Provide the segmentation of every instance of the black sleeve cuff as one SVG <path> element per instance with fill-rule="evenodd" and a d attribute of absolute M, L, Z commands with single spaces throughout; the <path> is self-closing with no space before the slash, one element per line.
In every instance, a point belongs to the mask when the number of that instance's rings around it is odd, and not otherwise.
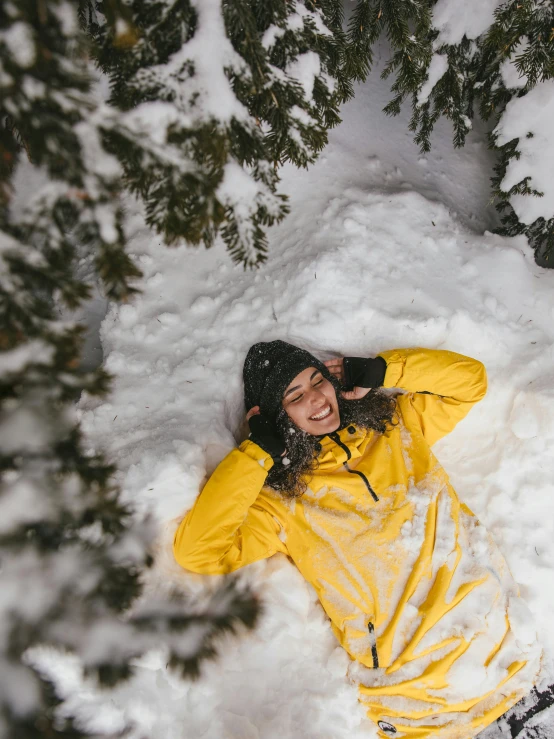
<path fill-rule="evenodd" d="M 345 385 L 346 389 L 351 389 L 355 386 L 369 388 L 379 387 L 383 385 L 387 364 L 384 358 L 379 356 L 374 358 L 344 357 L 344 363 Z"/>

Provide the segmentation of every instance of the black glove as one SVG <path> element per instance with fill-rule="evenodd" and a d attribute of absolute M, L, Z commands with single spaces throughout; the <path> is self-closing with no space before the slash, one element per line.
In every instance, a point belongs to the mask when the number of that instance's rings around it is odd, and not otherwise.
<path fill-rule="evenodd" d="M 275 462 L 282 461 L 282 456 L 285 451 L 285 445 L 283 440 L 279 435 L 275 427 L 267 418 L 260 414 L 250 416 L 248 423 L 251 431 L 249 438 L 272 457 Z"/>
<path fill-rule="evenodd" d="M 343 363 L 345 382 L 345 389 L 351 390 L 355 387 L 373 388 L 382 386 L 384 379 L 387 366 L 386 361 L 381 357 L 371 358 L 345 357 Z"/>

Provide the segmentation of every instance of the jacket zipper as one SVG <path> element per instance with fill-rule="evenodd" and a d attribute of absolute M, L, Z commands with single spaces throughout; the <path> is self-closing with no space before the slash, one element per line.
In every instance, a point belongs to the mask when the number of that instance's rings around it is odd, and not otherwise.
<path fill-rule="evenodd" d="M 347 462 L 344 463 L 345 468 L 351 473 L 357 475 L 362 478 L 364 482 L 374 501 L 377 502 L 379 499 L 375 492 L 371 486 L 365 474 L 360 471 L 351 469 L 347 463 L 351 458 L 351 453 L 347 445 L 342 442 L 337 432 L 334 432 L 328 435 L 346 452 L 347 456 Z"/>
<path fill-rule="evenodd" d="M 370 640 L 372 658 L 373 660 L 373 668 L 375 669 L 379 668 L 379 663 L 377 650 L 376 637 L 374 631 L 374 626 L 372 622 L 368 622 L 368 628 Z"/>

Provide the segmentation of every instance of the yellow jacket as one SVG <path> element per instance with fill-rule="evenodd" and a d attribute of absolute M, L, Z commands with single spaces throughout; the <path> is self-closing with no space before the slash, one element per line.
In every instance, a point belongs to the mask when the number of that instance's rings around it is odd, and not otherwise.
<path fill-rule="evenodd" d="M 352 659 L 350 675 L 359 685 L 360 696 L 381 737 L 432 739 L 471 739 L 532 689 L 542 656 L 529 615 L 504 559 L 475 515 L 460 501 L 430 447 L 452 429 L 486 393 L 486 372 L 481 362 L 452 352 L 415 348 L 381 353 L 387 364 L 384 387 L 404 390 L 397 395 L 397 425 L 382 434 L 349 426 L 323 439 L 318 468 L 302 498 L 290 499 L 263 485 L 273 459 L 249 439 L 220 463 L 175 534 L 174 551 L 177 560 L 185 569 L 204 574 L 225 574 L 278 552 L 286 553 L 317 592 L 337 637 Z"/>

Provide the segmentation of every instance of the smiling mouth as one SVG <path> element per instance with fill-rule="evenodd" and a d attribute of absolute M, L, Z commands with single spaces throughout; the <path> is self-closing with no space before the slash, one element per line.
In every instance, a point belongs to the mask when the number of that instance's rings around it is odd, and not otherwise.
<path fill-rule="evenodd" d="M 329 416 L 331 415 L 332 411 L 331 405 L 328 405 L 327 407 L 323 409 L 319 412 L 310 417 L 309 421 L 320 421 L 325 419 Z"/>

